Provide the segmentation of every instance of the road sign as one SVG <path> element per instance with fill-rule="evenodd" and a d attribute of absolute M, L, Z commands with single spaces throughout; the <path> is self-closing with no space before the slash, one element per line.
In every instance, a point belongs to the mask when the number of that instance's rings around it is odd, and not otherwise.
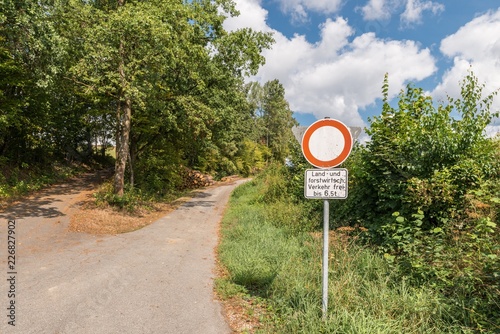
<path fill-rule="evenodd" d="M 344 168 L 336 168 L 334 169 L 309 169 L 305 171 L 305 177 L 304 194 L 306 198 L 327 199 L 346 199 L 348 195 L 348 171 Z"/>
<path fill-rule="evenodd" d="M 347 159 L 351 151 L 353 142 L 349 128 L 340 121 L 332 119 L 323 119 L 315 122 L 307 128 L 302 138 L 301 144 L 303 153 L 306 160 L 314 166 L 320 168 L 330 168 L 338 166 Z"/>
<path fill-rule="evenodd" d="M 304 131 L 301 143 L 302 151 L 306 160 L 314 166 L 323 169 L 314 169 L 306 170 L 305 175 L 304 194 L 306 198 L 316 198 L 323 199 L 324 203 L 323 224 L 323 250 L 322 273 L 322 306 L 323 318 L 326 317 L 328 306 L 328 294 L 329 230 L 329 199 L 343 199 L 347 198 L 348 186 L 348 172 L 345 168 L 330 169 L 339 165 L 346 160 L 350 153 L 352 148 L 353 140 L 349 128 L 339 121 L 327 118 L 315 122 Z"/>

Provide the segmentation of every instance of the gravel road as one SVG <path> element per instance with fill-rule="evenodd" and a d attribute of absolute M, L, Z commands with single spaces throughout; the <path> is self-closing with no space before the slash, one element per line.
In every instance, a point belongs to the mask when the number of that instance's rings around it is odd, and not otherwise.
<path fill-rule="evenodd" d="M 218 225 L 231 192 L 241 181 L 234 183 L 206 189 L 171 213 L 141 230 L 114 236 L 96 236 L 65 231 L 67 216 L 64 211 L 78 193 L 78 188 L 49 190 L 39 196 L 23 202 L 0 214 L 0 310 L 0 333 L 44 334 L 61 333 L 75 334 L 80 333 L 133 333 L 141 334 L 152 333 L 221 334 L 231 332 L 221 312 L 221 305 L 214 299 L 213 284 Z M 11 236 L 15 237 L 15 264 L 9 262 L 8 245 L 9 220 L 15 220 L 15 227 L 10 223 Z M 9 325 L 13 313 L 15 326 Z"/>

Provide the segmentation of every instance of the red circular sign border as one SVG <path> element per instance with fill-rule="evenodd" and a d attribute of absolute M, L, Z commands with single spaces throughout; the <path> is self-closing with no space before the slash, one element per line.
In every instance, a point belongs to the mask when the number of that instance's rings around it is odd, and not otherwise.
<path fill-rule="evenodd" d="M 344 162 L 350 154 L 352 147 L 352 137 L 350 132 L 347 126 L 341 122 L 337 120 L 331 119 L 322 119 L 315 122 L 308 127 L 305 132 L 303 136 L 301 145 L 303 154 L 307 161 L 316 167 L 321 168 L 332 168 L 337 166 Z M 339 130 L 342 134 L 344 138 L 345 144 L 343 149 L 341 153 L 335 158 L 331 160 L 326 161 L 315 158 L 312 154 L 309 147 L 309 141 L 313 133 L 318 129 L 325 126 L 330 126 L 334 127 Z"/>

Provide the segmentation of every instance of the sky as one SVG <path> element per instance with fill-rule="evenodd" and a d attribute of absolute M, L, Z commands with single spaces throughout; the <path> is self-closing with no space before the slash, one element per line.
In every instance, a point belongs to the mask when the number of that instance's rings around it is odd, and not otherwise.
<path fill-rule="evenodd" d="M 284 87 L 287 99 L 296 119 L 305 127 L 320 119 L 328 117 L 339 120 L 349 126 L 367 127 L 370 117 L 379 115 L 381 111 L 382 83 L 387 72 L 389 80 L 389 97 L 393 103 L 401 91 L 409 83 L 421 88 L 436 101 L 446 101 L 446 96 L 459 97 L 461 83 L 471 70 L 484 86 L 486 94 L 500 89 L 500 0 L 235 0 L 240 16 L 226 19 L 225 28 L 230 31 L 249 26 L 256 31 L 271 32 L 275 40 L 272 48 L 263 52 L 266 62 L 255 76 L 247 79 L 263 83 L 277 78 Z M 497 117 L 487 131 L 490 136 L 500 131 L 500 121 Z M 500 97 L 496 96 L 492 109 L 500 111 Z"/>

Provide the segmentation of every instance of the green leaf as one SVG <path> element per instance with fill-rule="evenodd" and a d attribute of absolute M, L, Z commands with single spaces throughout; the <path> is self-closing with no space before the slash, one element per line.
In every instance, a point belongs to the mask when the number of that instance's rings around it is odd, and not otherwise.
<path fill-rule="evenodd" d="M 438 227 L 437 227 L 433 229 L 432 232 L 433 233 L 439 233 L 443 231 L 442 228 Z"/>
<path fill-rule="evenodd" d="M 488 219 L 486 223 L 486 226 L 494 228 L 498 227 L 497 226 L 497 224 Z"/>

